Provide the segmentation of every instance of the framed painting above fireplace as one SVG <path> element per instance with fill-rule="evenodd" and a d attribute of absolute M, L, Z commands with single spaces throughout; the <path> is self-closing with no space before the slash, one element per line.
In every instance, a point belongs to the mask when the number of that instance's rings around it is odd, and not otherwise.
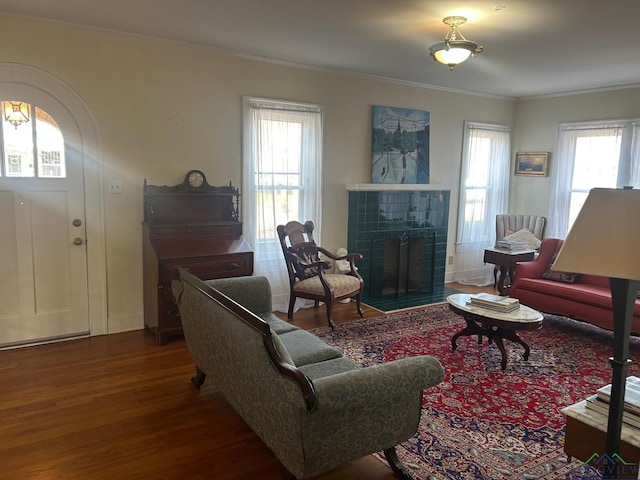
<path fill-rule="evenodd" d="M 429 184 L 429 146 L 430 112 L 426 111 L 382 106 L 373 106 L 372 113 L 372 183 L 401 184 Z"/>

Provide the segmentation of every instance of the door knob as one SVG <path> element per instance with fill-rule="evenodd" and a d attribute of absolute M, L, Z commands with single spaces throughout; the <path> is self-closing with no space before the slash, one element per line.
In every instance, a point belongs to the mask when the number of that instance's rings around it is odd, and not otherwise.
<path fill-rule="evenodd" d="M 83 239 L 79 237 L 76 237 L 73 241 L 74 245 L 76 245 L 78 246 L 83 244 Z"/>
<path fill-rule="evenodd" d="M 72 221 L 72 225 L 75 227 L 80 227 L 82 225 L 82 221 L 79 219 L 77 218 Z"/>

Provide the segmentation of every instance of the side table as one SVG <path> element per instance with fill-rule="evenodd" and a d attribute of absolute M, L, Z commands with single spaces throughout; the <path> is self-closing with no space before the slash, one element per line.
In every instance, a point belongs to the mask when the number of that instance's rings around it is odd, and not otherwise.
<path fill-rule="evenodd" d="M 564 450 L 568 457 L 576 458 L 584 462 L 588 461 L 595 453 L 602 455 L 605 451 L 606 436 L 608 417 L 586 407 L 586 401 L 584 400 L 564 408 L 560 411 L 567 416 Z M 640 459 L 640 430 L 623 422 L 621 434 L 620 451 L 617 452 L 624 461 L 637 464 Z"/>
<path fill-rule="evenodd" d="M 512 251 L 496 248 L 485 248 L 484 253 L 484 263 L 491 263 L 495 265 L 499 268 L 499 276 L 497 280 L 497 285 L 500 295 L 507 295 L 510 287 L 513 283 L 515 279 L 515 267 L 517 262 L 525 262 L 534 260 L 535 256 L 535 250 L 528 250 Z M 507 284 L 507 276 L 509 280 Z"/>

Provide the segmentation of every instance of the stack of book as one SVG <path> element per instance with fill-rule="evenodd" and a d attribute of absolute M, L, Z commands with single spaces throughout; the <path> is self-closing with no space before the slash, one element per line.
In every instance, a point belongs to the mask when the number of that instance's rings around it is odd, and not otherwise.
<path fill-rule="evenodd" d="M 515 298 L 504 297 L 486 293 L 478 293 L 470 296 L 468 303 L 469 305 L 500 312 L 507 313 L 519 309 L 519 300 Z"/>
<path fill-rule="evenodd" d="M 509 240 L 497 240 L 495 246 L 495 248 L 511 251 L 522 251 L 528 249 L 527 245 L 523 241 Z"/>
<path fill-rule="evenodd" d="M 626 380 L 624 401 L 623 422 L 638 428 L 640 428 L 640 378 L 633 376 L 629 376 Z M 586 400 L 586 407 L 603 415 L 608 416 L 611 393 L 611 383 L 597 390 L 595 395 L 589 396 Z"/>

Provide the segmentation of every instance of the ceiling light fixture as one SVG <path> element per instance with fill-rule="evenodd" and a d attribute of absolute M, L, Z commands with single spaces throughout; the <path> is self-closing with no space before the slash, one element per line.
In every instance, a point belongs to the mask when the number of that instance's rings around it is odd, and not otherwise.
<path fill-rule="evenodd" d="M 28 122 L 30 118 L 29 104 L 24 102 L 16 101 L 4 101 L 2 104 L 5 120 L 15 127 L 16 129 L 20 124 Z"/>
<path fill-rule="evenodd" d="M 444 41 L 432 45 L 429 49 L 433 59 L 443 64 L 448 65 L 451 71 L 457 65 L 467 60 L 470 56 L 475 57 L 485 49 L 476 43 L 468 40 L 461 34 L 458 27 L 467 21 L 466 17 L 460 16 L 448 16 L 443 19 L 443 23 L 449 26 L 449 30 L 446 35 Z"/>

